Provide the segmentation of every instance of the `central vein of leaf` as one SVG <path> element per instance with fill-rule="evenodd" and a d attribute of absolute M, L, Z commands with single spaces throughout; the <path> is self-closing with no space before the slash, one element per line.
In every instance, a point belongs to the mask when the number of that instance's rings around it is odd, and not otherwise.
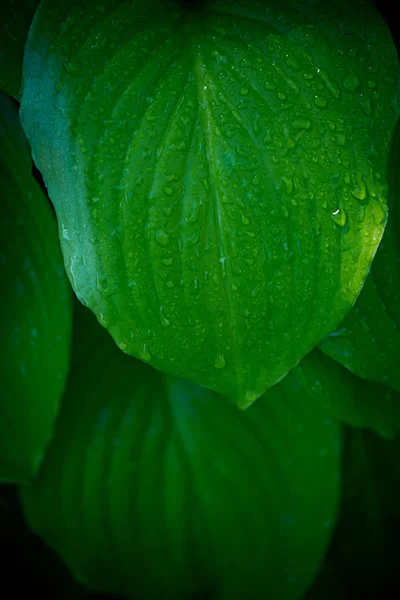
<path fill-rule="evenodd" d="M 206 70 L 203 56 L 197 47 L 194 62 L 194 72 L 198 91 L 200 119 L 202 126 L 205 142 L 205 147 L 210 183 L 210 199 L 212 206 L 213 221 L 216 229 L 216 235 L 219 245 L 219 252 L 218 263 L 223 261 L 226 271 L 226 283 L 224 287 L 226 300 L 226 304 L 229 316 L 231 334 L 230 338 L 235 365 L 234 371 L 238 379 L 239 375 L 238 370 L 241 364 L 239 347 L 234 332 L 237 325 L 237 321 L 234 309 L 230 297 L 228 289 L 229 283 L 231 279 L 229 255 L 226 239 L 224 233 L 226 228 L 223 222 L 223 214 L 218 186 L 218 180 L 217 159 L 212 139 L 213 126 L 216 127 L 213 116 L 210 104 L 210 93 L 207 89 L 206 76 Z"/>

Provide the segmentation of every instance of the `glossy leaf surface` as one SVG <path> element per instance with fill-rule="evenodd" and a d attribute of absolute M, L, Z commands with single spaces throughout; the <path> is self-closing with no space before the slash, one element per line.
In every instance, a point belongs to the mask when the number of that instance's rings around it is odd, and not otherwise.
<path fill-rule="evenodd" d="M 383 238 L 362 291 L 354 306 L 337 329 L 324 339 L 320 345 L 323 351 L 362 378 L 386 384 L 400 392 L 400 264 L 399 227 L 396 221 L 396 214 L 399 209 L 400 195 L 400 126 L 398 125 L 394 140 L 389 168 L 390 196 L 391 204 L 389 217 Z"/>
<path fill-rule="evenodd" d="M 70 288 L 63 264 L 56 223 L 49 201 L 32 175 L 32 163 L 27 142 L 19 123 L 18 114 L 14 101 L 0 92 L 0 325 L 0 480 L 22 483 L 36 471 L 42 459 L 45 448 L 52 434 L 54 424 L 68 371 L 72 314 Z"/>
<path fill-rule="evenodd" d="M 79 580 L 93 589 L 130 598 L 183 598 L 196 597 L 239 599 L 253 593 L 284 599 L 299 598 L 317 573 L 333 527 L 338 496 L 341 430 L 338 424 L 313 405 L 277 386 L 244 414 L 226 399 L 194 384 L 163 374 L 120 352 L 86 309 L 81 309 L 76 326 L 75 360 L 55 436 L 37 480 L 21 492 L 25 511 L 30 526 L 59 552 Z"/>
<path fill-rule="evenodd" d="M 22 107 L 23 124 L 60 221 L 62 247 L 71 283 L 82 302 L 91 308 L 122 349 L 161 370 L 184 377 L 233 398 L 244 408 L 283 376 L 343 319 L 358 295 L 385 227 L 387 193 L 386 170 L 391 138 L 398 115 L 398 60 L 388 29 L 370 2 L 242 1 L 187 2 L 150 0 L 100 1 L 89 5 L 73 0 L 54 3 L 44 0 L 37 12 L 26 47 Z"/>

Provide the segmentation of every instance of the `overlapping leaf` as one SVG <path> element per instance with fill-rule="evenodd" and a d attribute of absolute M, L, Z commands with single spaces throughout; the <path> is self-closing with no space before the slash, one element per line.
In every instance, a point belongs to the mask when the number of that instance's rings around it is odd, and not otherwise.
<path fill-rule="evenodd" d="M 80 299 L 93 310 L 123 350 L 167 372 L 179 375 L 234 398 L 244 408 L 284 375 L 327 334 L 338 326 L 358 295 L 383 232 L 386 216 L 386 171 L 390 144 L 398 114 L 398 61 L 388 30 L 370 2 L 242 1 L 189 2 L 146 0 L 82 2 L 43 0 L 36 15 L 26 47 L 22 111 L 23 121 L 37 164 L 43 174 L 60 221 L 62 246 L 69 276 Z"/>
<path fill-rule="evenodd" d="M 371 430 L 383 437 L 390 439 L 400 432 L 400 394 L 387 387 L 364 381 L 353 375 L 346 369 L 317 350 L 315 350 L 302 360 L 279 385 L 288 394 L 298 397 L 300 401 L 317 406 L 322 410 L 336 418 L 350 425 Z"/>
<path fill-rule="evenodd" d="M 339 482 L 340 430 L 338 423 L 311 404 L 277 386 L 246 413 L 238 412 L 233 404 L 205 389 L 161 373 L 120 352 L 86 309 L 82 309 L 77 321 L 74 365 L 53 440 L 38 478 L 22 492 L 24 509 L 31 527 L 58 550 L 77 578 L 93 589 L 132 598 L 184 598 L 202 594 L 208 598 L 243 598 L 253 593 L 284 599 L 300 597 L 317 573 L 334 524 Z"/>
<path fill-rule="evenodd" d="M 19 123 L 17 110 L 13 101 L 0 92 L 0 329 L 0 480 L 23 482 L 37 470 L 52 432 L 68 370 L 71 328 L 70 288 L 63 264 L 57 232 L 57 225 L 48 200 L 32 175 L 32 164 L 28 145 Z"/>
<path fill-rule="evenodd" d="M 321 342 L 321 349 L 328 355 L 335 359 L 362 378 L 387 384 L 400 392 L 400 274 L 399 229 L 396 223 L 396 213 L 399 209 L 400 193 L 399 183 L 400 153 L 400 128 L 398 126 L 393 146 L 389 172 L 389 180 L 391 184 L 391 208 L 390 215 L 383 238 L 362 291 L 354 307 L 337 329 Z"/>

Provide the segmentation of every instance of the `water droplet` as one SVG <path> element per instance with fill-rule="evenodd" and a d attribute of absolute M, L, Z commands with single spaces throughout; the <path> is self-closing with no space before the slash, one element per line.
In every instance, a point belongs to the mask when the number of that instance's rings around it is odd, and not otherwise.
<path fill-rule="evenodd" d="M 161 230 L 158 230 L 156 233 L 156 240 L 159 245 L 165 247 L 169 245 L 170 244 L 170 240 L 168 235 L 165 231 Z"/>
<path fill-rule="evenodd" d="M 394 85 L 396 83 L 396 79 L 394 77 L 390 76 L 385 76 L 384 78 L 384 82 L 389 85 Z"/>
<path fill-rule="evenodd" d="M 327 100 L 322 96 L 315 96 L 314 100 L 314 104 L 319 108 L 325 108 L 327 105 Z"/>
<path fill-rule="evenodd" d="M 368 334 L 370 333 L 370 328 L 368 324 L 364 319 L 360 319 L 360 323 L 363 330 Z"/>
<path fill-rule="evenodd" d="M 367 190 L 365 185 L 363 181 L 352 191 L 352 195 L 357 199 L 361 201 L 362 201 L 366 200 L 367 196 Z"/>
<path fill-rule="evenodd" d="M 385 206 L 378 200 L 374 200 L 371 205 L 371 209 L 373 214 L 374 220 L 376 225 L 382 225 L 386 222 L 387 218 L 387 210 Z"/>
<path fill-rule="evenodd" d="M 167 258 L 163 258 L 161 261 L 163 265 L 167 266 L 171 266 L 173 264 L 174 260 L 173 258 L 169 257 Z"/>
<path fill-rule="evenodd" d="M 341 208 L 336 209 L 331 215 L 332 220 L 340 227 L 344 227 L 346 225 L 347 221 L 347 214 L 343 207 L 339 207 Z"/>
<path fill-rule="evenodd" d="M 369 80 L 367 84 L 368 88 L 372 89 L 376 87 L 376 82 L 373 80 Z"/>
<path fill-rule="evenodd" d="M 172 207 L 170 206 L 165 206 L 163 210 L 163 214 L 166 216 L 170 216 L 172 213 Z"/>
<path fill-rule="evenodd" d="M 175 286 L 174 285 L 173 281 L 168 281 L 166 284 L 169 289 L 171 289 Z"/>
<path fill-rule="evenodd" d="M 252 180 L 252 184 L 257 185 L 259 185 L 260 181 L 260 177 L 257 175 L 255 176 L 254 176 Z"/>
<path fill-rule="evenodd" d="M 267 80 L 264 84 L 264 88 L 268 91 L 275 91 L 277 86 Z"/>
<path fill-rule="evenodd" d="M 104 314 L 100 312 L 98 316 L 98 320 L 99 322 L 102 326 L 107 328 L 109 323 L 108 320 Z"/>
<path fill-rule="evenodd" d="M 284 183 L 285 184 L 287 193 L 290 194 L 293 192 L 293 182 L 291 178 L 283 177 L 282 176 L 282 180 Z"/>
<path fill-rule="evenodd" d="M 344 79 L 343 84 L 346 90 L 350 92 L 354 92 L 359 86 L 360 82 L 358 78 L 355 74 L 350 74 Z"/>
<path fill-rule="evenodd" d="M 148 361 L 151 360 L 151 355 L 148 349 L 146 344 L 144 344 L 140 353 L 139 354 L 139 358 L 144 361 Z"/>
<path fill-rule="evenodd" d="M 250 220 L 243 214 L 241 216 L 242 223 L 245 225 L 249 225 L 250 224 Z"/>
<path fill-rule="evenodd" d="M 168 327 L 170 324 L 170 322 L 166 315 L 164 310 L 162 306 L 160 308 L 160 315 L 159 313 L 161 323 L 164 327 Z"/>
<path fill-rule="evenodd" d="M 244 96 L 248 95 L 249 91 L 248 88 L 244 87 L 242 87 L 240 91 L 240 93 L 243 97 Z"/>
<path fill-rule="evenodd" d="M 256 236 L 255 232 L 246 232 L 249 237 L 252 238 L 256 237 Z"/>
<path fill-rule="evenodd" d="M 299 130 L 309 129 L 311 127 L 311 123 L 309 120 L 301 119 L 297 119 L 292 122 L 292 124 L 293 128 Z"/>
<path fill-rule="evenodd" d="M 169 187 L 164 187 L 164 193 L 169 196 L 171 196 L 173 193 L 173 188 Z"/>
<path fill-rule="evenodd" d="M 127 347 L 127 344 L 123 342 L 119 342 L 121 343 L 118 343 L 119 348 L 123 351 L 126 351 Z"/>
<path fill-rule="evenodd" d="M 281 100 L 285 100 L 286 98 L 286 94 L 285 94 L 281 92 L 280 92 L 277 94 L 279 99 Z"/>
<path fill-rule="evenodd" d="M 224 368 L 226 364 L 225 358 L 223 354 L 219 354 L 216 358 L 214 362 L 214 364 L 215 368 L 220 369 Z"/>

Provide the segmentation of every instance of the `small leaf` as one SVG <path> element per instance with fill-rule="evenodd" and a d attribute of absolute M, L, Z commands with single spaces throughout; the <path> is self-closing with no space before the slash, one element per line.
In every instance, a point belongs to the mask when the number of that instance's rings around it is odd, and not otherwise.
<path fill-rule="evenodd" d="M 15 98 L 19 99 L 22 75 L 22 68 L 24 47 L 28 33 L 34 14 L 39 3 L 39 0 L 2 0 L 0 10 L 0 90 L 4 91 Z"/>
<path fill-rule="evenodd" d="M 385 232 L 365 284 L 355 305 L 348 314 L 338 328 L 323 340 L 320 347 L 327 355 L 335 359 L 354 373 L 365 379 L 386 384 L 400 392 L 400 238 L 395 216 L 399 201 L 400 143 L 400 120 L 394 138 L 389 169 L 389 178 L 391 209 Z"/>
<path fill-rule="evenodd" d="M 0 182 L 1 198 L 0 221 L 0 327 L 1 331 L 0 344 L 0 480 L 21 483 L 37 471 L 52 433 L 68 371 L 72 314 L 70 288 L 63 264 L 57 233 L 57 227 L 49 202 L 32 175 L 32 164 L 28 145 L 19 123 L 17 110 L 13 101 L 0 92 Z"/>
<path fill-rule="evenodd" d="M 384 230 L 387 198 L 386 172 L 391 138 L 399 115 L 398 99 L 399 75 L 397 55 L 388 29 L 371 3 L 338 0 L 334 3 L 301 1 L 219 0 L 198 3 L 151 0 L 80 2 L 43 0 L 31 29 L 25 53 L 22 118 L 38 167 L 43 175 L 60 222 L 62 246 L 69 277 L 80 300 L 92 309 L 122 349 L 164 371 L 179 375 L 233 398 L 244 408 L 293 368 L 321 339 L 338 326 L 357 298 Z"/>
<path fill-rule="evenodd" d="M 37 479 L 21 491 L 24 509 L 30 526 L 61 554 L 77 579 L 92 589 L 129 598 L 186 598 L 199 593 L 208 598 L 241 599 L 253 596 L 295 600 L 301 597 L 317 573 L 334 525 L 339 482 L 340 426 L 313 406 L 277 385 L 244 414 L 224 398 L 191 383 L 161 373 L 120 352 L 86 309 L 77 312 L 74 364 L 58 421 L 56 433 Z"/>

